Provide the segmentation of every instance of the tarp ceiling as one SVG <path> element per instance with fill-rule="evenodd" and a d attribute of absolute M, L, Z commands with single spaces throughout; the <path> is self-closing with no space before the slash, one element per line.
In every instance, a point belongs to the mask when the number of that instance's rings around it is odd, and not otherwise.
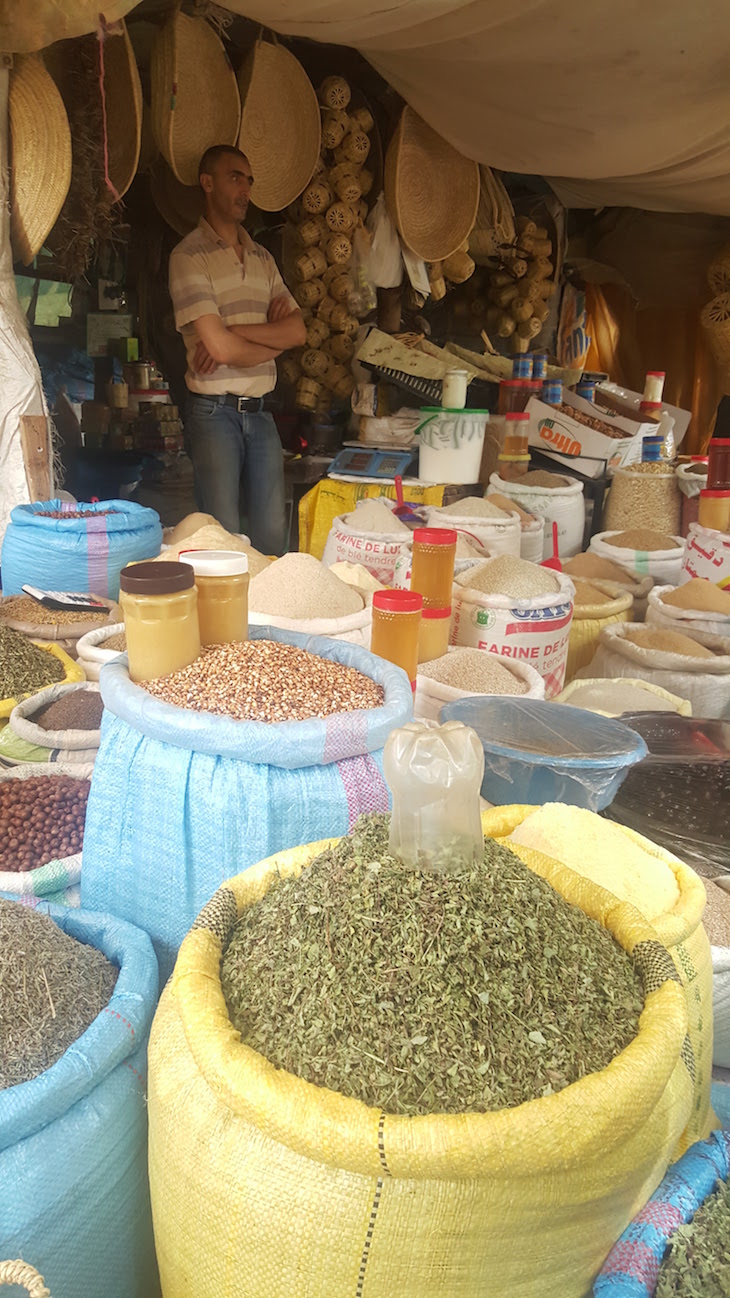
<path fill-rule="evenodd" d="M 730 214 L 730 21 L 726 4 L 714 0 L 528 0 L 304 0 L 227 0 L 226 8 L 288 35 L 356 47 L 429 123 L 468 156 L 501 169 L 547 176 L 565 202 L 582 207 L 621 204 L 659 210 Z M 100 0 L 0 0 L 0 49 L 35 50 L 57 39 L 95 30 Z M 112 0 L 103 6 L 107 21 L 126 15 L 134 6 L 133 0 Z"/>

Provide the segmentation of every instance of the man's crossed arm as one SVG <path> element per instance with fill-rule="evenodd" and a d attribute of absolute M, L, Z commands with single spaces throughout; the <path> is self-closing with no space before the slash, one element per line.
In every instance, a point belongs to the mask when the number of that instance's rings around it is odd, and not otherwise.
<path fill-rule="evenodd" d="M 267 361 L 274 359 L 284 351 L 303 344 L 306 338 L 306 328 L 299 309 L 291 311 L 289 299 L 283 295 L 271 300 L 267 323 L 261 324 L 226 326 L 219 315 L 207 314 L 200 317 L 194 323 L 200 340 L 194 358 L 195 372 L 203 374 L 212 373 L 220 365 L 242 368 L 253 368 Z"/>

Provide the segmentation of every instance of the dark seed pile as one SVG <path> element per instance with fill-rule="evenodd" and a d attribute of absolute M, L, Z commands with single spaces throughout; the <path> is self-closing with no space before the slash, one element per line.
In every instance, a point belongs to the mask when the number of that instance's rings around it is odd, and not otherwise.
<path fill-rule="evenodd" d="M 396 1115 L 496 1110 L 559 1091 L 588 1073 L 603 1069 L 635 1036 L 643 1003 L 642 985 L 628 955 L 600 925 L 569 904 L 510 851 L 488 839 L 483 862 L 463 873 L 441 874 L 409 871 L 388 854 L 389 816 L 362 816 L 351 835 L 318 857 L 297 879 L 280 879 L 237 922 L 222 962 L 222 984 L 231 1019 L 244 1040 L 278 1068 Z"/>
<path fill-rule="evenodd" d="M 0 698 L 19 698 L 63 679 L 65 672 L 63 664 L 59 658 L 35 645 L 23 634 L 0 624 Z"/>
<path fill-rule="evenodd" d="M 78 779 L 63 775 L 0 780 L 0 871 L 25 872 L 56 858 L 63 858 L 81 851 L 90 781 L 86 779 Z"/>
<path fill-rule="evenodd" d="M 99 692 L 84 689 L 72 690 L 28 718 L 44 730 L 59 731 L 71 729 L 89 731 L 94 731 L 100 728 L 103 711 L 103 703 Z"/>
<path fill-rule="evenodd" d="M 724 1181 L 718 1189 L 698 1210 L 691 1222 L 678 1228 L 673 1237 L 658 1274 L 655 1298 L 727 1298 L 730 1293 L 730 1187 Z"/>
<path fill-rule="evenodd" d="M 117 981 L 118 969 L 100 952 L 63 933 L 49 916 L 19 903 L 0 899 L 0 1090 L 32 1079 L 54 1064 L 88 1027 L 108 1003 Z"/>

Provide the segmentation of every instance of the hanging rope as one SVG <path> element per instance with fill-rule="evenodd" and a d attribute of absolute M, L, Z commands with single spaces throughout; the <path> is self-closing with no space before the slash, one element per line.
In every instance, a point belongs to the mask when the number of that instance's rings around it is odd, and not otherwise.
<path fill-rule="evenodd" d="M 99 52 L 99 81 L 103 128 L 103 142 L 104 176 L 105 184 L 112 195 L 114 202 L 120 202 L 121 198 L 110 177 L 109 170 L 109 157 L 107 123 L 107 114 L 105 84 L 104 43 L 107 36 L 105 19 L 103 14 L 99 14 L 97 29 L 97 37 Z"/>

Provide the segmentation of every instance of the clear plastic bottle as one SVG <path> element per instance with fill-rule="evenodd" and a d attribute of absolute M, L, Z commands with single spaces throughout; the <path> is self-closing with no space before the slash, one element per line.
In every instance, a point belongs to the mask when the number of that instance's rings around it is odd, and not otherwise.
<path fill-rule="evenodd" d="M 414 722 L 391 732 L 384 749 L 384 770 L 393 798 L 390 834 L 390 851 L 411 868 L 434 872 L 450 872 L 469 867 L 483 855 L 483 844 L 479 795 L 484 772 L 484 754 L 481 741 L 474 730 L 459 721 L 445 724 Z"/>
<path fill-rule="evenodd" d="M 400 590 L 382 590 L 374 592 L 372 605 L 373 613 L 371 636 L 371 652 L 402 668 L 408 676 L 413 690 L 415 690 L 418 660 L 418 645 L 423 603 L 423 597 L 416 592 Z"/>
<path fill-rule="evenodd" d="M 188 563 L 148 561 L 129 565 L 120 572 L 120 602 L 124 617 L 130 676 L 133 682 L 157 679 L 189 665 L 200 655 L 201 649 L 194 571 Z"/>
<path fill-rule="evenodd" d="M 203 646 L 247 641 L 248 637 L 248 599 L 249 577 L 247 555 L 232 551 L 196 551 L 182 551 L 181 558 L 193 567 L 198 595 L 198 611 L 201 642 Z"/>

